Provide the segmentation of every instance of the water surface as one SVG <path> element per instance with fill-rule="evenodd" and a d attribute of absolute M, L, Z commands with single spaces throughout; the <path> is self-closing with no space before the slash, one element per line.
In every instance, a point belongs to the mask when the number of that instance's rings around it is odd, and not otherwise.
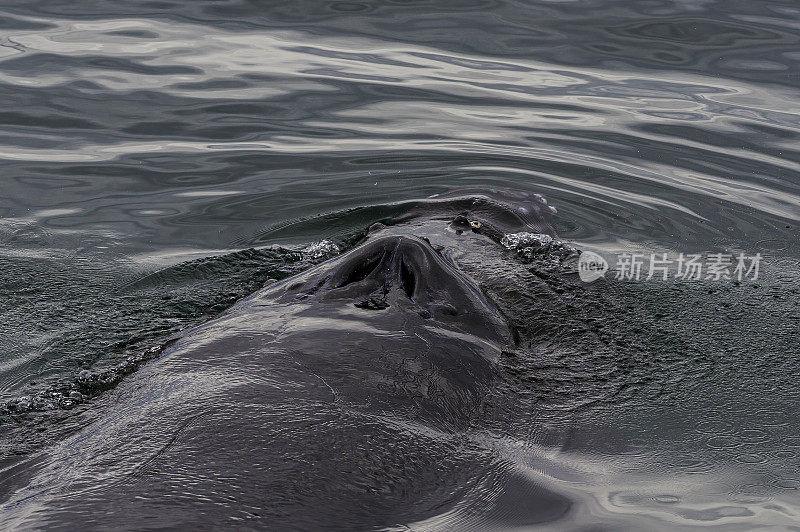
<path fill-rule="evenodd" d="M 98 415 L 94 401 L 158 352 L 147 352 L 171 334 L 212 318 L 271 279 L 284 278 L 326 258 L 298 251 L 311 243 L 330 238 L 342 246 L 372 222 L 394 213 L 392 204 L 467 186 L 510 188 L 543 194 L 558 212 L 553 224 L 562 239 L 586 250 L 762 253 L 764 276 L 748 293 L 729 283 L 694 287 L 695 314 L 683 322 L 671 286 L 633 284 L 628 288 L 642 303 L 637 310 L 681 325 L 684 337 L 666 367 L 644 357 L 634 361 L 627 386 L 635 388 L 653 372 L 682 366 L 681 379 L 657 379 L 659 390 L 571 415 L 574 439 L 551 438 L 543 428 L 517 446 L 540 445 L 541 473 L 585 503 L 583 512 L 569 517 L 571 526 L 641 513 L 666 526 L 750 527 L 791 522 L 798 514 L 796 353 L 798 224 L 800 220 L 800 75 L 800 11 L 795 2 L 649 1 L 300 2 L 210 1 L 206 2 L 5 2 L 0 13 L 0 184 L 0 400 L 7 404 L 0 422 L 9 436 L 0 438 L 3 464 L 60 440 Z M 627 444 L 611 449 L 591 442 L 614 429 Z M 559 474 L 564 462 L 581 475 Z"/>

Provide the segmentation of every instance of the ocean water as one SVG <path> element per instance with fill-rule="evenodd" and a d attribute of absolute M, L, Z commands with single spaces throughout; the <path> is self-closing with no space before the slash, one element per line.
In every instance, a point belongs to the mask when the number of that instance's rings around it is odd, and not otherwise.
<path fill-rule="evenodd" d="M 451 191 L 501 188 L 541 194 L 556 211 L 551 224 L 561 240 L 612 259 L 619 253 L 722 253 L 764 257 L 758 281 L 706 280 L 695 283 L 618 282 L 611 289 L 638 305 L 628 321 L 614 315 L 617 331 L 648 323 L 640 357 L 626 360 L 625 372 L 613 375 L 614 393 L 582 394 L 611 378 L 582 358 L 571 366 L 581 379 L 539 378 L 534 385 L 578 398 L 559 421 L 499 439 L 490 429 L 472 436 L 523 462 L 546 484 L 575 502 L 575 510 L 547 525 L 561 531 L 585 526 L 742 529 L 789 526 L 800 520 L 799 343 L 800 111 L 800 5 L 793 1 L 498 1 L 264 2 L 238 0 L 115 2 L 7 0 L 0 8 L 0 456 L 0 476 L 102 418 L 105 394 L 160 354 L 165 339 L 214 318 L 270 281 L 284 279 L 334 255 L 329 243 L 344 251 L 367 226 L 397 213 L 397 204 Z M 473 496 L 441 514 L 408 526 L 435 529 L 460 526 Z"/>

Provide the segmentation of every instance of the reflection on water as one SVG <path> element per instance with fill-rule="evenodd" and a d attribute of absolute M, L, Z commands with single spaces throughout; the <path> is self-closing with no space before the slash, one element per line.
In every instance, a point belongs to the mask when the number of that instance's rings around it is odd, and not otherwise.
<path fill-rule="evenodd" d="M 602 514 L 610 525 L 632 522 L 620 516 L 648 514 L 654 528 L 703 523 L 722 527 L 791 522 L 797 515 L 796 377 L 797 233 L 800 222 L 800 75 L 800 9 L 793 2 L 647 1 L 296 2 L 265 4 L 246 0 L 181 2 L 7 1 L 0 10 L 0 158 L 3 168 L 0 201 L 0 399 L 19 402 L 85 371 L 108 370 L 148 343 L 210 318 L 269 279 L 283 278 L 315 262 L 297 251 L 309 243 L 362 231 L 369 223 L 395 213 L 390 204 L 466 186 L 503 187 L 543 193 L 558 209 L 555 226 L 561 238 L 589 250 L 743 251 L 765 255 L 763 283 L 746 294 L 728 286 L 708 298 L 697 288 L 693 319 L 682 321 L 673 286 L 638 294 L 637 302 L 675 325 L 663 359 L 684 369 L 652 391 L 659 400 L 591 406 L 570 421 L 579 443 L 548 440 L 546 427 L 536 434 L 484 442 L 528 474 L 581 502 L 574 524 Z M 28 412 L 14 417 L 16 441 L 0 443 L 0 462 L 62 436 L 33 437 L 39 418 Z M 644 358 L 631 362 L 628 386 L 640 389 L 659 365 Z M 417 526 L 455 526 L 475 501 L 467 500 L 453 512 Z M 614 429 L 628 444 L 601 454 L 596 447 Z M 231 251 L 275 244 L 286 248 L 226 256 Z M 76 400 L 74 407 L 91 417 L 91 401 Z M 58 402 L 37 409 L 62 412 Z M 729 330 L 751 333 L 747 342 Z"/>
<path fill-rule="evenodd" d="M 214 232 L 215 244 L 248 243 L 255 225 L 363 204 L 365 188 L 376 201 L 418 197 L 456 184 L 491 183 L 544 190 L 560 203 L 576 237 L 604 240 L 658 237 L 702 243 L 718 233 L 740 240 L 757 236 L 792 238 L 779 219 L 798 220 L 797 96 L 791 74 L 777 74 L 767 66 L 781 62 L 790 73 L 798 35 L 785 27 L 785 9 L 767 8 L 760 14 L 729 12 L 718 5 L 699 12 L 673 4 L 636 10 L 618 4 L 587 8 L 584 3 L 525 7 L 507 4 L 442 9 L 423 14 L 402 6 L 376 8 L 378 14 L 360 15 L 300 11 L 212 5 L 153 18 L 140 8 L 125 17 L 102 14 L 103 6 L 86 6 L 97 16 L 78 18 L 26 10 L 7 14 L 7 44 L 1 51 L 0 82 L 9 104 L 3 115 L 2 155 L 8 168 L 3 207 L 8 218 L 55 206 L 81 210 L 49 221 L 53 225 L 73 228 L 122 227 L 151 241 L 197 245 Z"/>

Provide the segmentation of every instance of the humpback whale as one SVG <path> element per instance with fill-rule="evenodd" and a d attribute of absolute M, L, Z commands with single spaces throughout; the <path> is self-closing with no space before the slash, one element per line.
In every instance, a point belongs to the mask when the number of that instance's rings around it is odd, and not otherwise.
<path fill-rule="evenodd" d="M 298 275 L 271 284 L 234 305 L 223 316 L 173 338 L 161 354 L 95 401 L 102 414 L 84 429 L 7 470 L 0 488 L 0 528 L 208 528 L 333 529 L 396 528 L 439 521 L 504 528 L 554 521 L 570 510 L 570 499 L 506 469 L 494 451 L 473 437 L 475 427 L 490 427 L 502 395 L 504 378 L 497 362 L 519 350 L 525 339 L 520 320 L 509 316 L 494 301 L 499 275 L 530 276 L 523 267 L 487 267 L 489 258 L 503 253 L 502 236 L 526 231 L 553 235 L 546 216 L 551 211 L 541 198 L 516 192 L 464 190 L 405 205 L 394 219 L 372 225 L 360 245 Z M 548 252 L 557 263 L 572 251 L 564 245 L 548 245 Z M 506 297 L 538 297 L 521 291 L 505 290 Z M 538 295 L 553 299 L 552 289 Z"/>

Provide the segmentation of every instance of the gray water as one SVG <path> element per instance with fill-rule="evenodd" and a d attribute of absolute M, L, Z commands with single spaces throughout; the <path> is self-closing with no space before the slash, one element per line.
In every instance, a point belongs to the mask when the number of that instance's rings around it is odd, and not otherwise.
<path fill-rule="evenodd" d="M 557 210 L 553 223 L 559 238 L 581 249 L 602 252 L 745 252 L 764 256 L 762 278 L 740 289 L 731 282 L 696 284 L 692 319 L 682 322 L 673 284 L 631 283 L 625 288 L 642 303 L 639 313 L 671 321 L 686 333 L 668 368 L 685 368 L 679 380 L 659 379 L 659 393 L 572 416 L 570 441 L 542 436 L 507 446 L 535 447 L 539 474 L 585 503 L 567 522 L 572 526 L 644 515 L 667 527 L 789 526 L 800 514 L 797 428 L 798 231 L 800 220 L 800 69 L 800 11 L 795 2 L 678 1 L 558 2 L 184 2 L 6 1 L 0 10 L 0 356 L 0 464 L 12 465 L 91 424 L 106 393 L 153 357 L 169 335 L 207 321 L 273 279 L 283 279 L 327 258 L 298 251 L 327 238 L 345 250 L 368 224 L 394 214 L 394 204 L 464 187 L 502 187 L 543 194 Z M 663 367 L 643 358 L 629 375 L 643 381 Z M 448 526 L 445 517 L 424 526 Z"/>

